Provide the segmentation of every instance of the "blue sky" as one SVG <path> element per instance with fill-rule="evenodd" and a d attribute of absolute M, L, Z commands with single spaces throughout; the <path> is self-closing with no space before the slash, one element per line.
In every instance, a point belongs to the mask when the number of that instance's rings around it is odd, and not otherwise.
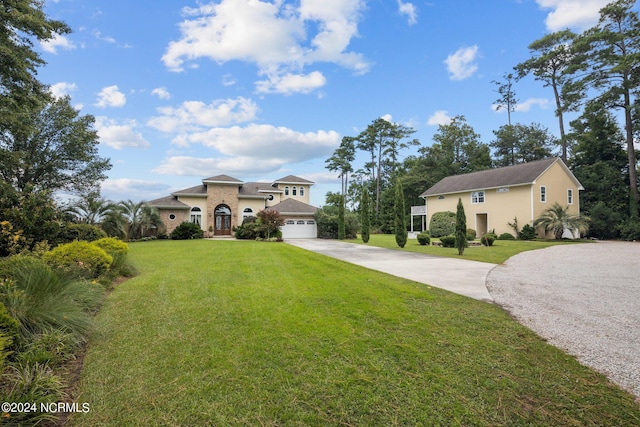
<path fill-rule="evenodd" d="M 325 169 L 325 162 L 345 136 L 355 136 L 379 116 L 413 128 L 422 145 L 432 145 L 432 135 L 453 116 L 463 115 L 485 143 L 493 141 L 492 131 L 507 123 L 506 113 L 492 107 L 498 96 L 494 82 L 530 56 L 527 45 L 547 33 L 569 27 L 579 32 L 597 23 L 599 10 L 608 0 L 427 0 L 220 0 L 210 1 L 118 0 L 47 0 L 45 10 L 49 17 L 65 21 L 74 32 L 37 46 L 47 64 L 39 72 L 40 80 L 50 85 L 55 96 L 70 95 L 73 103 L 84 114 L 94 115 L 100 139 L 100 155 L 111 159 L 113 166 L 101 188 L 103 197 L 113 200 L 150 200 L 200 183 L 203 178 L 224 173 L 245 181 L 270 181 L 291 174 L 317 182 L 311 192 L 313 205 L 323 205 L 326 191 L 339 191 L 339 178 Z M 525 124 L 539 122 L 557 135 L 557 122 L 553 112 L 552 92 L 530 77 L 515 84 L 519 105 L 511 120 Z M 364 158 L 357 158 L 355 168 L 363 167 Z"/>

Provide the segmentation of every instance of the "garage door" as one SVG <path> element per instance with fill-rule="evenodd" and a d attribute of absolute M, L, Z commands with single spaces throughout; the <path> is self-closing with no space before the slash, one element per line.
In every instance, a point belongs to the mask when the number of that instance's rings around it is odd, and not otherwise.
<path fill-rule="evenodd" d="M 298 219 L 300 220 L 286 220 L 285 225 L 281 228 L 283 236 L 283 239 L 308 238 L 317 238 L 317 230 L 315 221 L 310 219 L 306 220 Z"/>

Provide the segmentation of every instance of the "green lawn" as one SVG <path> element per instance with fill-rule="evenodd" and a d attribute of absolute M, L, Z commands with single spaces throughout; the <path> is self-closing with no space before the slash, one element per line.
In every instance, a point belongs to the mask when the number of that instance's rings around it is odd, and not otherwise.
<path fill-rule="evenodd" d="M 131 259 L 142 274 L 116 287 L 97 317 L 98 331 L 90 343 L 76 401 L 90 403 L 90 413 L 73 415 L 70 424 L 80 426 L 168 425 L 173 426 L 217 425 L 299 426 L 490 425 L 558 425 L 640 425 L 640 408 L 632 398 L 604 378 L 548 344 L 510 318 L 499 307 L 348 264 L 281 243 L 200 240 L 196 241 L 159 241 L 131 244 Z"/>
<path fill-rule="evenodd" d="M 583 240 L 572 241 L 568 240 L 535 240 L 531 241 L 513 240 L 496 240 L 492 246 L 488 247 L 484 246 L 470 247 L 466 248 L 463 255 L 459 256 L 456 248 L 446 248 L 429 245 L 421 246 L 415 238 L 409 238 L 404 248 L 399 248 L 395 240 L 395 235 L 391 234 L 375 234 L 370 236 L 369 245 L 392 249 L 403 250 L 420 253 L 485 262 L 497 264 L 501 264 L 512 256 L 525 251 L 540 249 L 555 245 L 586 243 L 589 241 Z M 360 238 L 346 241 L 347 242 L 364 244 Z"/>

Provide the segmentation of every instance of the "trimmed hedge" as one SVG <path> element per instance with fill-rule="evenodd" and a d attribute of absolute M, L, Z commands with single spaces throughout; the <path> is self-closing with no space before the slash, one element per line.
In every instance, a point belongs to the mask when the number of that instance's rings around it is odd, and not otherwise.
<path fill-rule="evenodd" d="M 503 233 L 496 239 L 501 240 L 515 240 L 515 238 L 512 234 L 508 233 L 504 232 L 506 233 Z"/>
<path fill-rule="evenodd" d="M 107 253 L 113 257 L 124 256 L 128 254 L 129 250 L 128 245 L 124 242 L 118 239 L 111 237 L 106 237 L 92 242 L 92 244 L 102 249 Z"/>
<path fill-rule="evenodd" d="M 492 246 L 496 239 L 496 235 L 492 233 L 488 233 L 483 236 L 482 235 L 481 241 L 482 245 L 487 246 Z"/>
<path fill-rule="evenodd" d="M 453 212 L 448 211 L 446 212 L 437 212 L 432 215 L 430 222 L 429 229 L 431 237 L 435 238 L 445 236 L 451 235 L 455 232 L 456 214 Z"/>
<path fill-rule="evenodd" d="M 443 247 L 450 248 L 456 247 L 455 246 L 455 236 L 450 235 L 439 237 Z"/>
<path fill-rule="evenodd" d="M 114 258 L 101 248 L 91 243 L 84 241 L 75 241 L 73 242 L 61 245 L 43 254 L 43 260 L 51 266 L 74 272 L 85 278 L 96 278 L 105 273 L 110 268 Z"/>
<path fill-rule="evenodd" d="M 179 225 L 171 232 L 170 237 L 173 240 L 180 240 L 199 239 L 204 237 L 204 232 L 198 224 L 188 222 L 184 222 Z"/>
<path fill-rule="evenodd" d="M 417 239 L 420 245 L 428 245 L 430 242 L 430 234 L 427 232 L 422 232 L 417 235 Z"/>

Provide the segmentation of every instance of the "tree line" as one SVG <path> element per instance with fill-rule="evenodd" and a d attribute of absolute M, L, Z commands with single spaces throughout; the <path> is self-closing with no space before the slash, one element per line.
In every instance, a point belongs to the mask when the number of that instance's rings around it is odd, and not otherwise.
<path fill-rule="evenodd" d="M 343 137 L 340 145 L 326 161 L 326 168 L 339 174 L 342 182 L 340 194 L 327 193 L 327 204 L 349 206 L 361 214 L 360 201 L 364 192 L 372 200 L 368 215 L 372 230 L 390 233 L 394 231 L 394 209 L 395 187 L 401 184 L 404 189 L 404 205 L 409 206 L 425 203 L 419 195 L 444 177 L 538 160 L 554 156 L 562 158 L 585 188 L 580 198 L 581 210 L 591 218 L 590 235 L 601 238 L 640 238 L 638 161 L 639 157 L 634 146 L 640 139 L 640 106 L 637 101 L 640 95 L 640 21 L 634 9 L 635 0 L 617 0 L 601 9 L 599 23 L 579 35 L 567 29 L 546 35 L 528 45 L 531 57 L 518 64 L 499 81 L 493 81 L 499 95 L 494 108 L 507 110 L 507 123 L 493 132 L 493 139 L 486 144 L 462 115 L 457 115 L 447 124 L 439 125 L 430 146 L 423 145 L 413 137 L 415 129 L 379 118 L 370 123 L 359 135 Z M 511 123 L 511 114 L 519 104 L 516 93 L 517 82 L 530 75 L 553 93 L 559 137 L 554 136 L 547 128 L 538 123 Z M 570 112 L 580 113 L 579 117 L 565 125 L 565 115 Z M 400 160 L 402 152 L 410 147 L 417 147 L 417 154 L 411 154 Z M 354 164 L 359 155 L 367 160 L 361 165 Z"/>

